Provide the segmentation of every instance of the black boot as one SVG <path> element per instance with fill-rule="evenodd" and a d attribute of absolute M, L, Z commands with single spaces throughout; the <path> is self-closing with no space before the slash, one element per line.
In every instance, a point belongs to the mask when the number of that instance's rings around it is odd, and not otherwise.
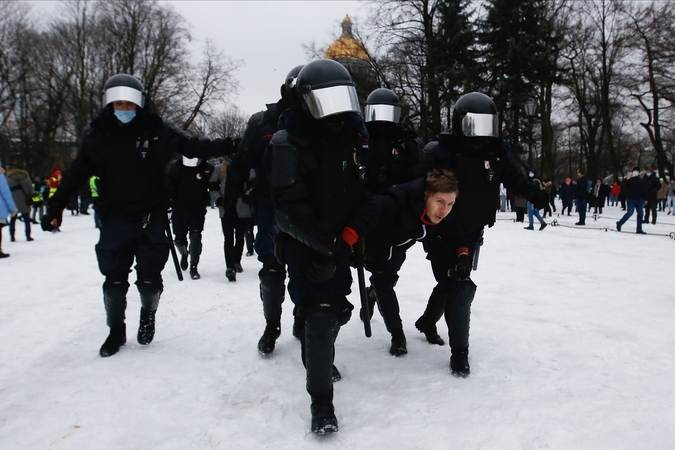
<path fill-rule="evenodd" d="M 470 375 L 470 367 L 468 361 L 468 347 L 460 349 L 452 348 L 452 352 L 450 362 L 450 367 L 452 375 L 464 378 Z"/>
<path fill-rule="evenodd" d="M 304 327 L 305 325 L 303 320 L 299 319 L 295 313 L 295 307 L 294 310 L 294 321 L 292 329 L 292 333 L 295 338 L 302 341 L 304 338 Z"/>
<path fill-rule="evenodd" d="M 120 347 L 126 343 L 126 328 L 124 324 L 123 325 L 110 329 L 110 332 L 107 338 L 101 347 L 99 352 L 101 357 L 108 357 L 118 352 Z"/>
<path fill-rule="evenodd" d="M 188 266 L 188 255 L 187 244 L 177 240 L 175 241 L 174 241 L 176 249 L 181 256 L 180 265 L 180 266 L 183 271 L 187 270 Z"/>
<path fill-rule="evenodd" d="M 191 279 L 196 280 L 200 279 L 200 275 L 197 270 L 197 266 L 195 265 L 191 265 L 189 273 L 191 278 Z"/>
<path fill-rule="evenodd" d="M 280 335 L 280 326 L 273 326 L 267 325 L 259 341 L 257 347 L 260 354 L 267 355 L 271 354 L 274 350 L 276 341 Z"/>
<path fill-rule="evenodd" d="M 337 419 L 334 413 L 333 398 L 333 390 L 331 389 L 329 394 L 320 396 L 316 395 L 311 395 L 312 402 L 311 405 L 311 428 L 312 432 L 320 435 L 338 432 L 338 424 Z"/>
<path fill-rule="evenodd" d="M 391 346 L 389 351 L 391 355 L 398 357 L 404 355 L 408 353 L 407 348 L 407 344 L 405 336 L 402 330 L 399 332 L 392 333 Z"/>
<path fill-rule="evenodd" d="M 415 323 L 415 327 L 421 332 L 425 334 L 427 341 L 431 344 L 442 346 L 445 344 L 444 340 L 440 337 L 437 331 L 436 325 L 430 322 L 422 315 Z"/>
<path fill-rule="evenodd" d="M 359 316 L 363 322 L 370 321 L 372 319 L 377 298 L 377 294 L 371 285 L 366 288 L 368 303 L 368 314 L 367 320 L 365 316 L 365 311 L 361 308 Z"/>
<path fill-rule="evenodd" d="M 236 282 L 236 273 L 234 268 L 230 268 L 229 266 L 226 270 L 226 276 L 229 282 Z"/>
<path fill-rule="evenodd" d="M 155 320 L 156 310 L 148 310 L 142 307 L 140 315 L 140 321 L 138 333 L 137 338 L 138 343 L 142 345 L 147 345 L 151 343 L 154 337 L 155 329 Z"/>

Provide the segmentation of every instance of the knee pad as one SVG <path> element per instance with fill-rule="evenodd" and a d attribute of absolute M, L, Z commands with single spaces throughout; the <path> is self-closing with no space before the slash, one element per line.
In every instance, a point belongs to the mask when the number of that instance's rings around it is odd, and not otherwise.
<path fill-rule="evenodd" d="M 286 278 L 286 274 L 285 265 L 279 263 L 275 257 L 266 258 L 261 269 L 258 274 L 261 280 L 265 277 L 274 277 L 284 279 Z"/>
<path fill-rule="evenodd" d="M 345 296 L 332 294 L 325 292 L 321 292 L 313 295 L 311 299 L 307 303 L 298 307 L 298 318 L 304 321 L 311 315 L 322 312 L 330 314 L 336 318 L 338 326 L 342 326 L 350 320 L 352 311 L 354 307 Z"/>
<path fill-rule="evenodd" d="M 448 300 L 455 305 L 470 305 L 474 298 L 476 290 L 476 286 L 471 279 L 467 279 L 452 283 L 449 293 L 449 297 Z"/>

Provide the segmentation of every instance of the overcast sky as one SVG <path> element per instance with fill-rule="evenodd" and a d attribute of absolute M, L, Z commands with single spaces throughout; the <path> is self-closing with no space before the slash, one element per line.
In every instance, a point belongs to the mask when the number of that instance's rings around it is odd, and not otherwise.
<path fill-rule="evenodd" d="M 210 39 L 226 54 L 235 60 L 242 60 L 244 64 L 235 75 L 240 85 L 238 96 L 231 101 L 248 115 L 265 108 L 264 104 L 276 102 L 279 97 L 279 88 L 288 72 L 295 66 L 308 62 L 308 55 L 302 46 L 314 43 L 322 48 L 341 34 L 340 24 L 347 13 L 357 25 L 360 19 L 365 20 L 367 3 L 363 1 L 191 1 L 166 1 L 190 24 L 193 37 L 192 49 L 196 60 L 200 60 L 206 39 Z M 58 2 L 48 1 L 31 1 L 36 17 L 45 17 L 54 13 Z"/>
<path fill-rule="evenodd" d="M 279 88 L 290 69 L 308 61 L 308 56 L 302 45 L 314 43 L 320 46 L 326 45 L 341 33 L 340 23 L 347 14 L 355 20 L 365 16 L 365 2 L 349 1 L 168 1 L 192 26 L 192 33 L 198 45 L 203 46 L 204 41 L 209 38 L 230 57 L 244 61 L 244 65 L 238 72 L 240 90 L 236 104 L 244 111 L 251 114 L 264 108 L 265 103 L 277 102 L 279 95 Z"/>

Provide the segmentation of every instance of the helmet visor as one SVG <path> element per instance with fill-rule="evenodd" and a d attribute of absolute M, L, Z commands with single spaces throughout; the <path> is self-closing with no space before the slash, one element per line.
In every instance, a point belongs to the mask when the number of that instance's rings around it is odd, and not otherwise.
<path fill-rule="evenodd" d="M 103 99 L 103 107 L 115 101 L 126 101 L 131 102 L 143 108 L 145 99 L 144 95 L 136 89 L 125 86 L 116 86 L 109 88 L 104 92 Z"/>
<path fill-rule="evenodd" d="M 313 90 L 303 95 L 304 100 L 312 116 L 317 119 L 345 112 L 361 112 L 355 87 L 354 86 L 341 85 Z"/>
<path fill-rule="evenodd" d="M 461 125 L 463 134 L 468 137 L 498 137 L 499 132 L 498 119 L 498 115 L 486 114 L 480 114 L 468 112 L 462 120 Z"/>
<path fill-rule="evenodd" d="M 196 158 L 188 158 L 184 156 L 182 158 L 182 162 L 185 167 L 196 167 L 200 164 L 200 159 Z"/>
<path fill-rule="evenodd" d="M 365 106 L 365 122 L 382 121 L 392 122 L 398 124 L 401 116 L 401 110 L 400 106 L 379 104 L 374 104 Z"/>

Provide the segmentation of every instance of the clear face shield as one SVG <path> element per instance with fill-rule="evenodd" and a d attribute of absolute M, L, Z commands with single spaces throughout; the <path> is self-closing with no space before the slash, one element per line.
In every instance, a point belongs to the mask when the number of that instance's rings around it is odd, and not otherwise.
<path fill-rule="evenodd" d="M 117 101 L 127 101 L 133 103 L 142 108 L 144 107 L 145 98 L 142 92 L 130 87 L 124 86 L 116 86 L 108 89 L 104 92 L 103 99 L 103 106 L 106 106 L 111 103 Z"/>
<path fill-rule="evenodd" d="M 383 121 L 398 124 L 401 116 L 401 110 L 400 106 L 377 104 L 371 104 L 365 106 L 365 122 Z"/>
<path fill-rule="evenodd" d="M 463 134 L 467 137 L 499 137 L 499 131 L 498 116 L 490 114 L 482 114 L 472 113 L 468 112 L 461 121 L 461 127 Z"/>
<path fill-rule="evenodd" d="M 332 115 L 348 112 L 356 112 L 360 113 L 360 107 L 355 87 L 353 86 L 340 85 L 312 90 L 310 92 L 303 94 L 303 98 L 312 116 L 316 119 L 320 119 Z"/>

